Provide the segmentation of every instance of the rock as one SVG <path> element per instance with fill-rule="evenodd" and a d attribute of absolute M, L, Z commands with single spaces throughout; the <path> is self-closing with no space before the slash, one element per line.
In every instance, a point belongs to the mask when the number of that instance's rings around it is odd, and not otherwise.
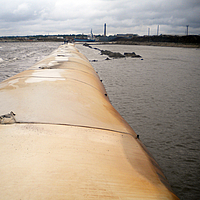
<path fill-rule="evenodd" d="M 82 45 L 90 48 L 92 48 L 89 44 L 85 43 Z"/>
<path fill-rule="evenodd" d="M 124 53 L 124 56 L 129 57 L 133 57 L 131 58 L 138 57 L 142 57 L 140 55 L 136 55 L 135 52 L 131 52 L 133 53 Z"/>
<path fill-rule="evenodd" d="M 106 50 L 101 50 L 101 55 L 108 55 L 113 52 Z"/>
<path fill-rule="evenodd" d="M 131 52 L 133 53 L 125 53 L 123 54 L 127 57 L 131 57 L 136 55 L 135 52 Z"/>
<path fill-rule="evenodd" d="M 107 55 L 112 58 L 120 58 L 125 57 L 125 56 L 118 52 L 113 52 L 106 50 L 101 50 L 101 55 Z"/>
<path fill-rule="evenodd" d="M 105 60 L 111 60 L 108 56 Z"/>
<path fill-rule="evenodd" d="M 101 51 L 99 48 L 93 48 L 96 50 Z"/>
<path fill-rule="evenodd" d="M 85 43 L 84 42 L 83 46 L 89 46 L 89 44 Z"/>

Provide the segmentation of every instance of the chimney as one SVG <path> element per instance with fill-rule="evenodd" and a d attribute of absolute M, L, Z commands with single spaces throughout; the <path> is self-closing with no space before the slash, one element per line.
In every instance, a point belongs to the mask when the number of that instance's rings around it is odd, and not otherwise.
<path fill-rule="evenodd" d="M 106 22 L 104 25 L 104 37 L 106 37 Z"/>

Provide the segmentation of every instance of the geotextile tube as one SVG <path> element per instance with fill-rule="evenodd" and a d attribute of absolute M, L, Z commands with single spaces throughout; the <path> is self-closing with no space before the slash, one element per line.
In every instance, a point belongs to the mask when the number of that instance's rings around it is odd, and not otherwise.
<path fill-rule="evenodd" d="M 43 60 L 37 63 L 27 70 L 12 77 L 0 83 L 0 172 L 0 193 L 1 199 L 77 199 L 178 199 L 171 189 L 163 173 L 154 159 L 147 150 L 133 130 L 114 108 L 111 104 L 105 89 L 97 74 L 86 57 L 77 50 L 73 44 L 64 44 Z"/>

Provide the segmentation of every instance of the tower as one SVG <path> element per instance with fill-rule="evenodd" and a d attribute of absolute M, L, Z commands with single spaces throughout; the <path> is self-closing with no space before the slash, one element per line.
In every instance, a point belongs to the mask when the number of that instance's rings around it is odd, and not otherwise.
<path fill-rule="evenodd" d="M 148 37 L 150 34 L 150 28 L 148 28 Z"/>
<path fill-rule="evenodd" d="M 106 37 L 106 22 L 104 25 L 104 37 Z"/>
<path fill-rule="evenodd" d="M 159 24 L 157 27 L 157 37 L 159 34 Z"/>
<path fill-rule="evenodd" d="M 187 36 L 189 31 L 188 30 L 189 25 L 186 25 L 186 29 L 187 27 L 186 32 L 186 34 Z"/>

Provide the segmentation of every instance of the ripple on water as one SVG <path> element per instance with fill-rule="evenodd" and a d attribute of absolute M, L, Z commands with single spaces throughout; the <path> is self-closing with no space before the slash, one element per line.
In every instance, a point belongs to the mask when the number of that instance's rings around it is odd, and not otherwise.
<path fill-rule="evenodd" d="M 174 191 L 183 200 L 200 199 L 199 182 L 199 174 L 200 131 L 200 106 L 199 102 L 200 96 L 199 89 L 200 85 L 199 54 L 199 50 L 182 48 L 161 47 L 157 47 L 122 45 L 103 45 L 101 46 L 93 46 L 104 50 L 108 50 L 122 53 L 133 51 L 141 55 L 144 60 L 120 59 L 111 60 L 108 62 L 103 60 L 101 56 L 96 54 L 95 50 L 80 46 L 79 49 L 90 59 L 97 59 L 102 62 L 91 63 L 98 72 L 102 79 L 113 105 L 132 127 L 157 160 L 168 179 Z M 118 95 L 122 89 L 123 95 Z"/>

